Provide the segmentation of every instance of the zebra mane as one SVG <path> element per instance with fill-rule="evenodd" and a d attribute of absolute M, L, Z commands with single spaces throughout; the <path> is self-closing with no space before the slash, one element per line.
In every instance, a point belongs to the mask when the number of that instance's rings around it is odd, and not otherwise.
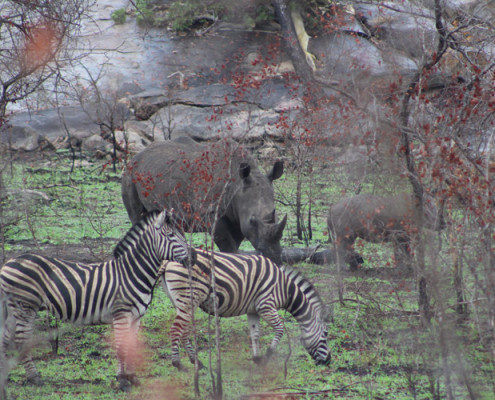
<path fill-rule="evenodd" d="M 114 258 L 116 259 L 127 253 L 129 249 L 133 248 L 138 241 L 151 223 L 153 223 L 160 212 L 158 211 L 153 211 L 146 214 L 142 219 L 132 226 L 125 236 L 121 239 L 114 249 L 113 254 Z"/>
<path fill-rule="evenodd" d="M 327 308 L 315 288 L 313 284 L 306 279 L 301 273 L 301 272 L 290 267 L 286 265 L 281 266 L 281 268 L 285 273 L 289 280 L 293 282 L 306 296 L 308 300 L 311 304 L 316 305 L 319 312 L 319 316 L 323 321 L 328 313 Z"/>

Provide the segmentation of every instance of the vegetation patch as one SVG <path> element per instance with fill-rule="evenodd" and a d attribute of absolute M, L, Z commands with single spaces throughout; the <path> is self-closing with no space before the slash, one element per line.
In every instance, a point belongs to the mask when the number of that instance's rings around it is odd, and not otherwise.
<path fill-rule="evenodd" d="M 111 17 L 113 21 L 117 24 L 124 24 L 126 21 L 126 13 L 125 9 L 118 9 L 113 12 L 112 11 Z"/>
<path fill-rule="evenodd" d="M 494 368 L 475 321 L 468 316 L 451 331 L 445 332 L 445 326 L 435 318 L 429 327 L 422 326 L 418 310 L 416 282 L 414 276 L 397 274 L 388 262 L 390 251 L 379 245 L 357 244 L 357 248 L 369 262 L 355 273 L 344 271 L 339 275 L 334 264 L 322 266 L 304 263 L 295 266 L 314 283 L 321 296 L 332 311 L 332 320 L 329 324 L 329 341 L 333 359 L 329 367 L 316 366 L 299 341 L 300 327 L 290 315 L 282 313 L 286 331 L 275 356 L 262 367 L 253 364 L 246 316 L 221 319 L 220 344 L 224 398 L 252 399 L 263 393 L 313 399 L 328 398 L 360 399 L 365 398 L 409 399 L 414 398 L 444 398 L 447 390 L 445 364 L 458 368 L 450 377 L 450 388 L 458 399 L 470 397 L 464 378 L 469 380 L 469 388 L 488 399 L 493 392 Z M 5 239 L 3 246 L 5 257 L 27 251 L 95 261 L 110 257 L 113 247 L 131 226 L 121 200 L 119 175 L 91 160 L 72 160 L 60 155 L 53 155 L 42 161 L 14 163 L 2 174 L 4 185 L 11 193 L 2 202 L 3 215 L 16 222 L 4 227 Z M 35 347 L 35 360 L 45 383 L 42 387 L 27 386 L 23 368 L 17 364 L 10 373 L 8 385 L 11 398 L 54 399 L 150 399 L 168 393 L 182 399 L 194 399 L 194 366 L 188 363 L 184 348 L 181 355 L 189 372 L 179 372 L 171 364 L 169 329 L 175 317 L 174 309 L 159 283 L 155 289 L 153 301 L 141 323 L 139 372 L 142 385 L 128 393 L 119 392 L 115 376 L 117 363 L 113 347 L 113 335 L 110 326 L 79 327 L 54 321 L 41 312 L 36 328 L 43 333 Z M 283 246 L 327 244 L 325 209 L 340 194 L 335 188 L 319 185 L 319 195 L 305 193 L 303 204 L 307 207 L 310 199 L 314 203 L 313 238 L 298 242 L 289 194 L 297 186 L 294 174 L 289 170 L 286 177 L 275 184 L 279 201 L 277 210 L 290 216 Z M 203 399 L 211 396 L 218 378 L 216 372 L 215 324 L 212 318 L 198 309 L 195 316 L 194 342 L 198 347 L 199 358 L 207 368 L 199 372 L 199 390 Z M 261 346 L 264 352 L 273 337 L 273 330 L 262 321 Z M 40 197 L 21 203 L 14 194 L 29 190 L 44 193 Z M 188 236 L 195 246 L 210 245 L 211 239 L 202 233 Z M 445 357 L 439 341 L 447 336 L 449 349 Z M 451 308 L 443 317 L 454 322 L 458 315 Z M 466 280 L 467 287 L 474 287 L 470 280 Z M 58 347 L 53 341 L 58 334 Z M 243 248 L 250 249 L 247 240 Z"/>

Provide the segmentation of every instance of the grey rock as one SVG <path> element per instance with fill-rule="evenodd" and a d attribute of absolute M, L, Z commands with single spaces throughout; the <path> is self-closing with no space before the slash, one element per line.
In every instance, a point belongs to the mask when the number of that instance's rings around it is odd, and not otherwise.
<path fill-rule="evenodd" d="M 8 145 L 12 150 L 21 151 L 26 151 L 30 152 L 39 149 L 42 138 L 39 133 L 35 130 L 27 126 L 12 126 L 7 128 L 0 132 L 1 143 L 2 142 Z"/>

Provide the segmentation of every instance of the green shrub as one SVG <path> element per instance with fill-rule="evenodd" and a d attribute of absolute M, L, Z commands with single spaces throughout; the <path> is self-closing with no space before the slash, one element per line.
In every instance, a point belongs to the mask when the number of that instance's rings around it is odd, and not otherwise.
<path fill-rule="evenodd" d="M 170 4 L 168 17 L 170 26 L 173 29 L 177 31 L 187 31 L 192 27 L 201 15 L 217 15 L 221 13 L 223 9 L 222 4 L 211 4 L 207 7 L 202 0 L 177 0 Z"/>
<path fill-rule="evenodd" d="M 150 0 L 137 0 L 136 3 L 137 14 L 136 15 L 136 21 L 138 25 L 143 26 L 152 26 L 155 24 L 154 13 L 151 7 Z"/>
<path fill-rule="evenodd" d="M 121 8 L 114 11 L 111 15 L 112 20 L 116 23 L 114 24 L 124 24 L 126 21 L 126 13 L 125 9 Z"/>
<path fill-rule="evenodd" d="M 172 3 L 169 9 L 169 18 L 171 22 L 171 26 L 173 30 L 180 31 L 184 31 L 190 28 L 194 22 L 195 16 L 199 14 L 201 3 L 196 0 L 179 0 Z"/>
<path fill-rule="evenodd" d="M 275 16 L 272 8 L 268 7 L 264 5 L 260 5 L 257 9 L 256 12 L 256 16 L 255 20 L 256 24 L 261 24 L 268 21 L 272 21 L 275 20 Z"/>

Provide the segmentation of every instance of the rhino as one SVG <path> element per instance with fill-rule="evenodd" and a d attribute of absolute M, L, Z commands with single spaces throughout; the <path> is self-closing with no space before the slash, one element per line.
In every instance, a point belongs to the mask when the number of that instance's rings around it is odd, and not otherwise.
<path fill-rule="evenodd" d="M 424 202 L 424 217 L 421 219 L 415 206 L 415 198 L 409 194 L 404 193 L 391 197 L 385 197 L 369 194 L 362 194 L 343 199 L 331 206 L 327 220 L 330 240 L 335 242 L 339 263 L 347 263 L 351 270 L 356 270 L 359 264 L 363 263 L 363 258 L 352 248 L 357 237 L 369 242 L 376 243 L 393 242 L 395 260 L 398 267 L 408 270 L 412 270 L 411 240 L 418 231 L 418 223 L 422 220 L 424 227 L 438 231 L 444 228 L 445 224 L 441 214 L 431 198 Z"/>
<path fill-rule="evenodd" d="M 277 263 L 281 262 L 281 247 L 280 242 L 286 222 L 287 214 L 282 220 L 278 221 L 274 203 L 274 193 L 272 182 L 282 176 L 284 168 L 282 161 L 276 161 L 267 175 L 261 172 L 249 151 L 231 139 L 224 139 L 208 144 L 201 144 L 188 137 L 181 137 L 171 141 L 155 142 L 133 157 L 128 163 L 122 177 L 122 198 L 131 222 L 136 223 L 144 213 L 154 210 L 169 209 L 173 208 L 176 216 L 180 217 L 185 230 L 191 232 L 210 232 L 216 244 L 221 252 L 237 252 L 243 239 L 248 239 L 257 251 Z M 215 225 L 215 215 L 219 216 Z"/>

